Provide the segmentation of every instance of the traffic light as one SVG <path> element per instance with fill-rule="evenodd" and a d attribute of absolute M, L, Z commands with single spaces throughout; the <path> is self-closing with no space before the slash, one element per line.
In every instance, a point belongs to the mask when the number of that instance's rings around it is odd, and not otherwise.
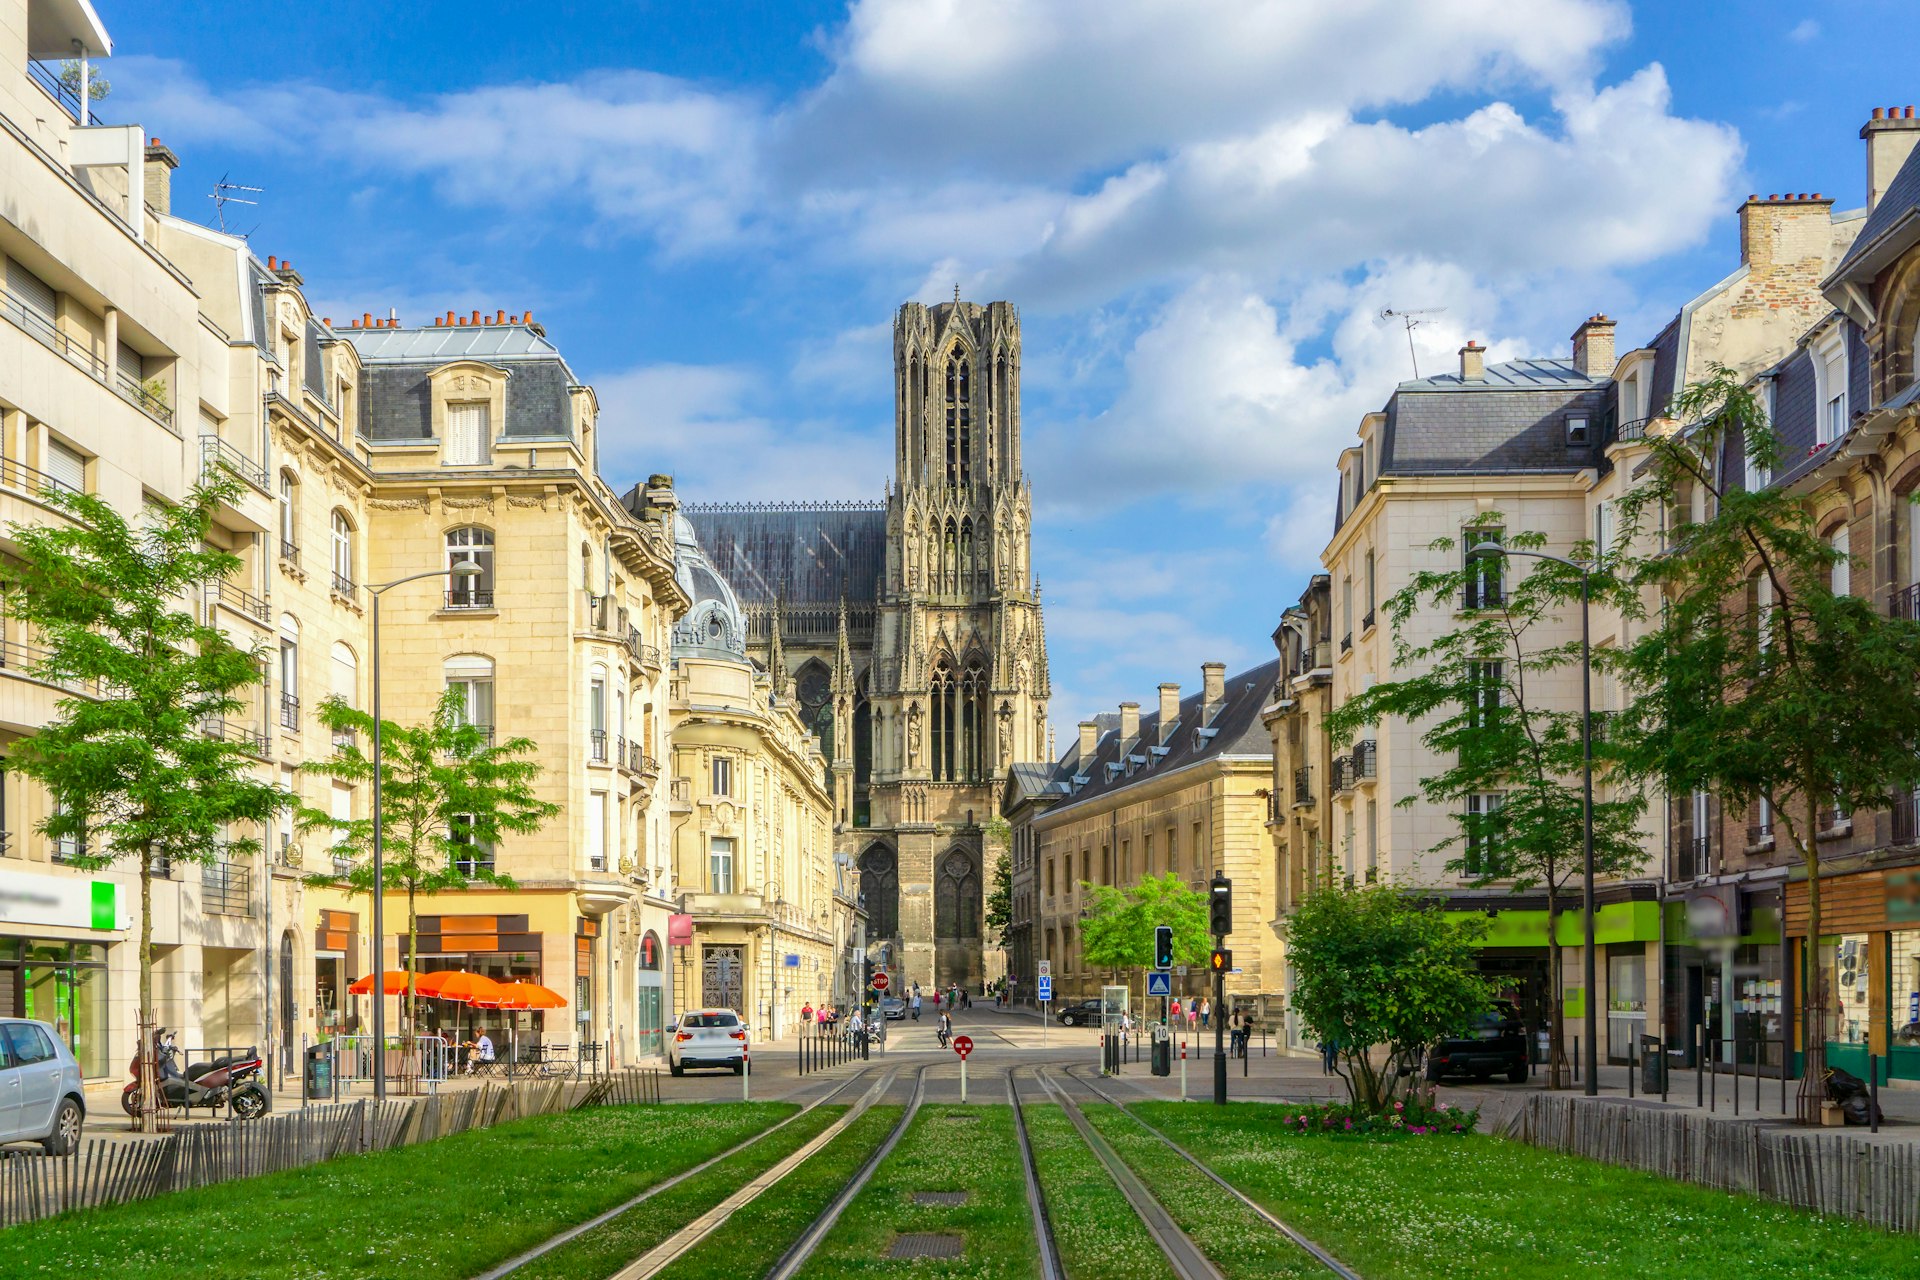
<path fill-rule="evenodd" d="M 1173 967 L 1173 931 L 1171 927 L 1162 925 L 1155 928 L 1154 951 L 1154 969 L 1159 970 L 1167 970 Z"/>
<path fill-rule="evenodd" d="M 1209 908 L 1210 932 L 1217 937 L 1223 937 L 1232 931 L 1232 882 L 1222 874 L 1216 873 L 1211 882 Z"/>
<path fill-rule="evenodd" d="M 1230 972 L 1232 968 L 1232 953 L 1230 949 L 1216 948 L 1211 951 L 1209 958 L 1209 972 L 1216 974 L 1224 974 Z"/>

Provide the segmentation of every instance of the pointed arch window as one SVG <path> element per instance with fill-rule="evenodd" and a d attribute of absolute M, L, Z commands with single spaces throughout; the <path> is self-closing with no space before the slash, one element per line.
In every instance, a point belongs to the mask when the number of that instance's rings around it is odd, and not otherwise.
<path fill-rule="evenodd" d="M 971 484 L 971 411 L 970 366 L 963 349 L 957 345 L 952 350 L 946 366 L 946 434 L 947 484 L 952 487 L 965 487 Z"/>

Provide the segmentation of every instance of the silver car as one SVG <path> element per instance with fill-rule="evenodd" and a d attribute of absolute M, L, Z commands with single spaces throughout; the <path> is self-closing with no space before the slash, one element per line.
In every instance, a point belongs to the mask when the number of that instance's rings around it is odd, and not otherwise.
<path fill-rule="evenodd" d="M 85 1112 L 81 1070 L 68 1047 L 47 1023 L 8 1018 L 0 1020 L 0 1143 L 38 1141 L 49 1155 L 68 1155 L 78 1146 Z"/>
<path fill-rule="evenodd" d="M 681 1076 L 688 1067 L 731 1067 L 736 1074 L 744 1072 L 749 1030 L 732 1009 L 704 1009 L 684 1013 L 669 1038 L 668 1058 L 671 1075 Z"/>

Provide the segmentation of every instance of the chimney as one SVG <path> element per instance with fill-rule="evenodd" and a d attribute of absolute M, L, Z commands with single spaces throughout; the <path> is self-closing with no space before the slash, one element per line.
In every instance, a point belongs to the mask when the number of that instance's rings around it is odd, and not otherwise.
<path fill-rule="evenodd" d="M 1461 380 L 1469 382 L 1483 382 L 1485 378 L 1485 348 L 1470 339 L 1459 351 Z"/>
<path fill-rule="evenodd" d="M 1160 745 L 1164 745 L 1171 734 L 1180 714 L 1180 686 L 1176 683 L 1169 682 L 1158 685 L 1159 700 L 1158 736 Z"/>
<path fill-rule="evenodd" d="M 1097 722 L 1092 720 L 1079 721 L 1079 743 L 1078 766 L 1083 772 L 1094 755 L 1100 734 Z"/>
<path fill-rule="evenodd" d="M 1202 663 L 1203 689 L 1203 704 L 1200 717 L 1201 726 L 1209 724 L 1223 702 L 1225 694 L 1225 664 L 1218 662 Z"/>
<path fill-rule="evenodd" d="M 1123 745 L 1132 743 L 1138 739 L 1140 723 L 1140 706 L 1138 702 L 1128 701 L 1119 704 L 1120 727 L 1120 738 Z"/>
<path fill-rule="evenodd" d="M 1913 105 L 1902 108 L 1874 108 L 1870 119 L 1861 129 L 1860 136 L 1867 143 L 1867 208 L 1869 212 L 1875 207 L 1920 140 L 1920 118 L 1916 118 Z"/>
<path fill-rule="evenodd" d="M 156 137 L 150 139 L 145 149 L 144 170 L 145 202 L 161 215 L 170 214 L 170 182 L 172 170 L 179 168 L 179 159 L 174 152 Z"/>
<path fill-rule="evenodd" d="M 1830 246 L 1832 200 L 1817 193 L 1749 195 L 1738 211 L 1741 261 L 1752 274 L 1767 278 L 1782 278 L 1817 285 L 1819 272 L 1810 272 L 1809 265 L 1823 262 Z"/>
<path fill-rule="evenodd" d="M 1583 322 L 1572 336 L 1573 363 L 1579 372 L 1592 379 L 1604 379 L 1611 376 L 1615 363 L 1615 322 L 1603 314 L 1595 314 Z"/>

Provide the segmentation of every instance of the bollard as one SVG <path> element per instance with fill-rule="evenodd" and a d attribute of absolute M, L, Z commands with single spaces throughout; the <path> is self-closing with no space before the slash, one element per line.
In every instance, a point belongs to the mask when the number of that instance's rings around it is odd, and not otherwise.
<path fill-rule="evenodd" d="M 1870 1132 L 1877 1133 L 1879 1126 L 1878 1088 L 1879 1080 L 1879 1054 L 1869 1054 L 1869 1091 L 1870 1107 L 1869 1124 Z"/>
<path fill-rule="evenodd" d="M 1183 1102 L 1188 1101 L 1187 1078 L 1187 1046 L 1184 1040 L 1180 1044 L 1180 1095 Z"/>
<path fill-rule="evenodd" d="M 1580 1051 L 1580 1038 L 1576 1035 L 1573 1039 L 1574 1052 L 1573 1057 L 1572 1078 L 1575 1083 L 1580 1082 L 1580 1066 L 1582 1059 Z"/>
<path fill-rule="evenodd" d="M 1704 1026 L 1698 1026 L 1696 1030 L 1695 1042 L 1693 1046 L 1696 1059 L 1696 1107 L 1705 1106 L 1704 1080 L 1705 1066 L 1704 1035 Z"/>
<path fill-rule="evenodd" d="M 1668 1039 L 1664 1034 L 1660 1039 L 1661 1066 L 1660 1070 L 1661 1090 L 1661 1099 L 1664 1105 L 1668 1100 L 1669 1079 L 1671 1074 L 1672 1058 L 1668 1050 Z"/>
<path fill-rule="evenodd" d="M 743 1047 L 743 1069 L 741 1073 L 743 1102 L 750 1101 L 750 1081 L 751 1073 L 750 1052 L 748 1048 Z"/>
<path fill-rule="evenodd" d="M 1711 1115 L 1717 1110 L 1717 1058 L 1710 1054 L 1707 1059 L 1706 1067 L 1708 1082 L 1707 1095 L 1708 1109 Z M 1716 1042 L 1708 1041 L 1708 1045 L 1717 1047 Z"/>
<path fill-rule="evenodd" d="M 1628 1065 L 1628 1096 L 1630 1100 L 1635 1097 L 1636 1083 L 1634 1076 L 1635 1072 L 1635 1046 L 1630 1038 L 1629 1044 Z"/>
<path fill-rule="evenodd" d="M 1733 1113 L 1736 1117 L 1740 1115 L 1740 1100 L 1741 1066 L 1739 1059 L 1737 1036 L 1732 1041 L 1733 1073 Z"/>
<path fill-rule="evenodd" d="M 963 1055 L 960 1060 L 960 1100 L 963 1105 L 967 1102 L 967 1058 Z"/>

